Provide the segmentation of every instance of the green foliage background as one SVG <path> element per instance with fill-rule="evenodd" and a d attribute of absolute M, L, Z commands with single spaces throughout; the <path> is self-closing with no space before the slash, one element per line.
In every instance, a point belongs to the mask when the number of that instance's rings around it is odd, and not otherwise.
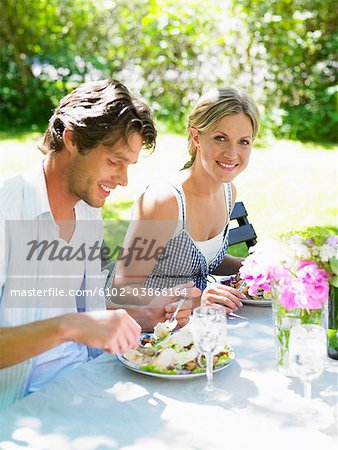
<path fill-rule="evenodd" d="M 264 113 L 264 132 L 271 132 L 278 137 L 324 142 L 335 141 L 337 124 L 335 54 L 337 47 L 337 9 L 334 0 L 195 0 L 62 0 L 1 0 L 0 5 L 0 50 L 1 64 L 0 87 L 0 115 L 3 129 L 17 127 L 36 128 L 47 121 L 61 97 L 83 81 L 107 77 L 119 79 L 135 91 L 140 92 L 155 110 L 156 116 L 170 129 L 181 131 L 185 128 L 187 114 L 192 104 L 203 91 L 215 86 L 234 85 L 248 90 L 260 104 Z"/>

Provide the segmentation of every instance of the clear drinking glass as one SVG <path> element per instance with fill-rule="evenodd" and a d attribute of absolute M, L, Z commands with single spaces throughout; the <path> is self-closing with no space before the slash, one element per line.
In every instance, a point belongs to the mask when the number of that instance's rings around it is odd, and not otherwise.
<path fill-rule="evenodd" d="M 290 375 L 298 378 L 303 381 L 304 391 L 304 397 L 305 401 L 303 410 L 298 412 L 301 419 L 309 418 L 315 416 L 318 412 L 311 403 L 311 381 L 318 378 L 325 369 L 327 358 L 326 332 L 324 328 L 318 325 L 310 324 L 295 325 L 290 329 L 289 344 L 289 363 Z"/>
<path fill-rule="evenodd" d="M 223 349 L 226 342 L 227 321 L 226 310 L 220 306 L 202 306 L 194 309 L 190 325 L 193 336 L 193 340 L 199 353 L 199 360 L 203 355 L 206 360 L 206 366 L 207 384 L 202 395 L 204 399 L 215 399 L 220 400 L 221 394 L 224 394 L 224 391 L 216 390 L 213 384 L 213 357 Z"/>

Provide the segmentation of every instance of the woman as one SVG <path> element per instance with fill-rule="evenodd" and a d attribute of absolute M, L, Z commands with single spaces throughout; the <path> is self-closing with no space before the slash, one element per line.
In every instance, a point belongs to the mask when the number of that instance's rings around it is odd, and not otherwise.
<path fill-rule="evenodd" d="M 199 99 L 189 117 L 189 151 L 191 158 L 175 183 L 162 183 L 149 186 L 135 204 L 133 210 L 132 225 L 129 230 L 127 241 L 137 237 L 145 242 L 155 236 L 158 246 L 166 246 L 162 258 L 154 258 L 150 261 L 142 261 L 142 274 L 135 275 L 135 265 L 127 269 L 118 264 L 116 279 L 118 284 L 127 282 L 133 277 L 135 283 L 142 283 L 149 288 L 169 288 L 193 280 L 196 287 L 202 290 L 201 304 L 220 304 L 226 307 L 228 312 L 236 311 L 242 305 L 241 299 L 246 297 L 233 288 L 215 283 L 207 285 L 207 278 L 210 274 L 225 275 L 237 272 L 241 264 L 241 259 L 226 255 L 228 246 L 229 218 L 236 199 L 236 191 L 233 181 L 248 165 L 253 142 L 258 132 L 260 119 L 258 108 L 252 99 L 245 93 L 232 88 L 211 90 Z"/>

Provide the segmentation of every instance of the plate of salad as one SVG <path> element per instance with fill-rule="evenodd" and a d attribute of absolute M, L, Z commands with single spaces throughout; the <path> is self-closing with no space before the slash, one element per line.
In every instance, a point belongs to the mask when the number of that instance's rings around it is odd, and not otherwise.
<path fill-rule="evenodd" d="M 124 354 L 118 354 L 117 358 L 124 366 L 133 371 L 155 377 L 170 379 L 189 379 L 205 375 L 206 371 L 204 357 L 199 358 L 197 350 L 193 342 L 192 334 L 188 325 L 176 332 L 166 331 L 165 322 L 157 325 L 154 330 L 154 333 L 142 333 L 141 338 L 140 346 L 137 350 L 132 350 Z M 214 372 L 220 371 L 230 366 L 235 357 L 235 353 L 233 349 L 230 345 L 225 345 L 214 357 Z"/>
<path fill-rule="evenodd" d="M 249 288 L 248 286 L 243 287 L 244 282 L 237 273 L 223 278 L 219 282 L 224 285 L 230 286 L 236 289 L 239 289 L 246 295 L 246 299 L 240 299 L 243 304 L 255 306 L 271 306 L 271 299 L 266 297 L 266 293 L 262 289 L 258 289 L 256 297 L 247 293 Z"/>

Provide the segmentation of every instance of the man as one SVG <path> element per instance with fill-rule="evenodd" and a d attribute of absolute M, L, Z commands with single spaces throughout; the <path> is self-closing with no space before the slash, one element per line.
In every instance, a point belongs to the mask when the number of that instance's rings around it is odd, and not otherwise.
<path fill-rule="evenodd" d="M 0 226 L 4 227 L 1 233 L 0 278 L 0 370 L 0 408 L 40 388 L 52 380 L 97 355 L 100 349 L 113 353 L 124 352 L 139 345 L 141 327 L 149 329 L 172 313 L 179 296 L 154 299 L 149 305 L 124 309 L 105 310 L 105 298 L 102 294 L 103 279 L 100 273 L 100 259 L 80 256 L 80 249 L 86 252 L 86 244 L 102 243 L 103 235 L 100 208 L 113 188 L 127 185 L 127 167 L 136 163 L 142 146 L 151 149 L 155 146 L 156 133 L 150 111 L 146 105 L 132 96 L 124 85 L 112 80 L 82 84 L 63 99 L 50 120 L 41 149 L 47 156 L 38 169 L 32 173 L 7 180 L 0 188 Z M 179 317 L 182 326 L 190 313 L 191 302 L 187 302 Z M 199 292 L 191 284 L 183 287 L 191 296 L 198 296 Z M 55 298 L 49 296 L 54 292 L 58 293 Z M 61 297 L 61 288 L 67 292 Z M 75 248 L 77 256 L 70 254 Z"/>

